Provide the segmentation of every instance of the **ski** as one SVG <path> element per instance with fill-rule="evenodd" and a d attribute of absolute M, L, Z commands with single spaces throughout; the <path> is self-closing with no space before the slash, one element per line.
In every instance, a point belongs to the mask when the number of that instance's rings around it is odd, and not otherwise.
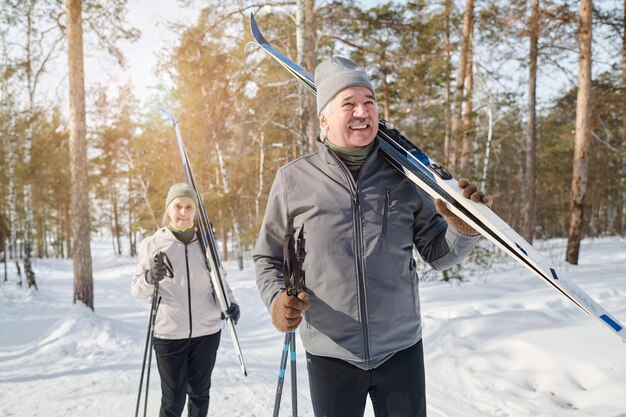
<path fill-rule="evenodd" d="M 228 330 L 239 361 L 240 368 L 244 376 L 248 376 L 240 345 L 238 339 L 234 321 L 226 313 L 230 305 L 230 301 L 223 285 L 225 273 L 218 252 L 216 243 L 211 224 L 205 209 L 201 195 L 196 185 L 188 156 L 183 141 L 178 122 L 171 113 L 164 109 L 160 109 L 167 115 L 174 127 L 180 154 L 187 184 L 191 186 L 196 193 L 198 202 L 198 227 L 201 240 L 201 244 L 204 251 L 212 283 L 220 309 L 225 317 Z"/>
<path fill-rule="evenodd" d="M 626 343 L 626 331 L 623 325 L 566 276 L 488 207 L 483 204 L 474 202 L 464 197 L 456 179 L 441 165 L 432 160 L 389 123 L 380 119 L 377 139 L 380 151 L 386 160 L 432 197 L 445 200 L 450 210 L 519 263 L 544 281 L 586 313 L 599 321 Z M 317 94 L 313 75 L 305 70 L 273 47 L 262 35 L 252 13 L 250 19 L 250 27 L 255 43 L 279 63 L 313 93 Z"/>

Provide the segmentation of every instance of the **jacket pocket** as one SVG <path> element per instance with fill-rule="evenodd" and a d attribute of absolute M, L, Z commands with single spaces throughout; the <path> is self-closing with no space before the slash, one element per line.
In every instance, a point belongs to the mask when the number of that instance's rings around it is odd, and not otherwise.
<path fill-rule="evenodd" d="M 380 237 L 382 239 L 386 238 L 387 232 L 389 213 L 391 203 L 390 190 L 388 187 L 385 191 L 385 196 L 383 208 L 383 212 L 382 225 Z"/>

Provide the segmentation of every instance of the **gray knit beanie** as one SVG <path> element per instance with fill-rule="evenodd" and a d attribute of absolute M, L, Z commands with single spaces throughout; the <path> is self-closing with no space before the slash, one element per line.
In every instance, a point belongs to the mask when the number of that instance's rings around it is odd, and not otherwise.
<path fill-rule="evenodd" d="M 315 81 L 317 89 L 317 111 L 318 117 L 324 108 L 338 93 L 347 88 L 360 86 L 368 88 L 375 97 L 374 89 L 364 69 L 348 59 L 336 56 L 328 59 L 319 64 L 315 70 Z"/>
<path fill-rule="evenodd" d="M 198 207 L 197 195 L 195 191 L 192 187 L 185 183 L 178 183 L 171 186 L 168 192 L 165 205 L 166 209 L 173 200 L 179 197 L 188 197 L 192 199 L 196 207 Z"/>

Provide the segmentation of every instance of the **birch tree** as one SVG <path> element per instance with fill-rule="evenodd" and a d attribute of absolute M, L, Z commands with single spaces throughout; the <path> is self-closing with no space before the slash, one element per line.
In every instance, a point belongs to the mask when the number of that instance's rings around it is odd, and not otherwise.
<path fill-rule="evenodd" d="M 316 0 L 296 0 L 296 60 L 298 64 L 312 72 L 313 72 L 317 64 L 316 47 L 315 1 Z M 316 109 L 316 104 L 314 96 L 302 85 L 298 85 L 298 95 L 299 105 L 297 111 L 297 115 L 300 121 L 300 127 L 301 131 L 298 143 L 299 154 L 303 155 L 309 152 L 313 151 L 319 132 L 319 124 Z"/>
<path fill-rule="evenodd" d="M 588 164 L 589 158 L 588 154 L 590 139 L 591 100 L 592 36 L 592 0 L 581 0 L 579 7 L 579 50 L 578 87 L 576 109 L 576 124 L 575 145 L 573 161 L 573 171 L 571 187 L 569 225 L 566 261 L 572 264 L 577 264 L 582 236 L 583 206 L 587 187 L 588 175 Z"/>
<path fill-rule="evenodd" d="M 12 150 L 21 155 L 21 162 L 24 173 L 22 193 L 24 214 L 22 227 L 23 231 L 24 267 L 28 288 L 37 288 L 36 278 L 32 265 L 32 259 L 34 243 L 33 200 L 32 181 L 34 176 L 31 165 L 31 155 L 33 139 L 38 132 L 38 115 L 36 99 L 41 78 L 46 72 L 50 63 L 59 53 L 62 39 L 61 35 L 55 30 L 57 9 L 53 2 L 34 0 L 27 1 L 8 1 L 5 5 L 5 11 L 9 15 L 8 19 L 17 35 L 17 44 L 20 51 L 20 56 L 16 57 L 19 81 L 23 82 L 20 96 L 25 102 L 24 114 L 25 124 L 21 139 Z M 11 196 L 12 204 L 17 204 L 16 196 Z M 17 223 L 11 223 L 12 228 L 17 227 Z"/>

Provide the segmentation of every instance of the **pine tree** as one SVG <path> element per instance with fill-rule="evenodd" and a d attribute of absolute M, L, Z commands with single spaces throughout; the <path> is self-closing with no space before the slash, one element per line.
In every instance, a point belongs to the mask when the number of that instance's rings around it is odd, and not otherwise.
<path fill-rule="evenodd" d="M 579 11 L 580 24 L 579 31 L 579 57 L 578 90 L 576 113 L 576 130 L 570 205 L 570 212 L 566 261 L 573 264 L 577 264 L 582 236 L 583 208 L 585 196 L 587 189 L 589 159 L 588 154 L 590 140 L 591 96 L 592 34 L 592 0 L 581 0 Z"/>
<path fill-rule="evenodd" d="M 71 161 L 72 195 L 71 203 L 72 211 L 74 282 L 74 303 L 79 301 L 94 310 L 92 263 L 90 247 L 90 231 L 91 227 L 89 201 L 87 151 L 83 51 L 82 8 L 82 2 L 78 0 L 67 0 L 66 6 L 70 103 L 70 151 Z"/>

